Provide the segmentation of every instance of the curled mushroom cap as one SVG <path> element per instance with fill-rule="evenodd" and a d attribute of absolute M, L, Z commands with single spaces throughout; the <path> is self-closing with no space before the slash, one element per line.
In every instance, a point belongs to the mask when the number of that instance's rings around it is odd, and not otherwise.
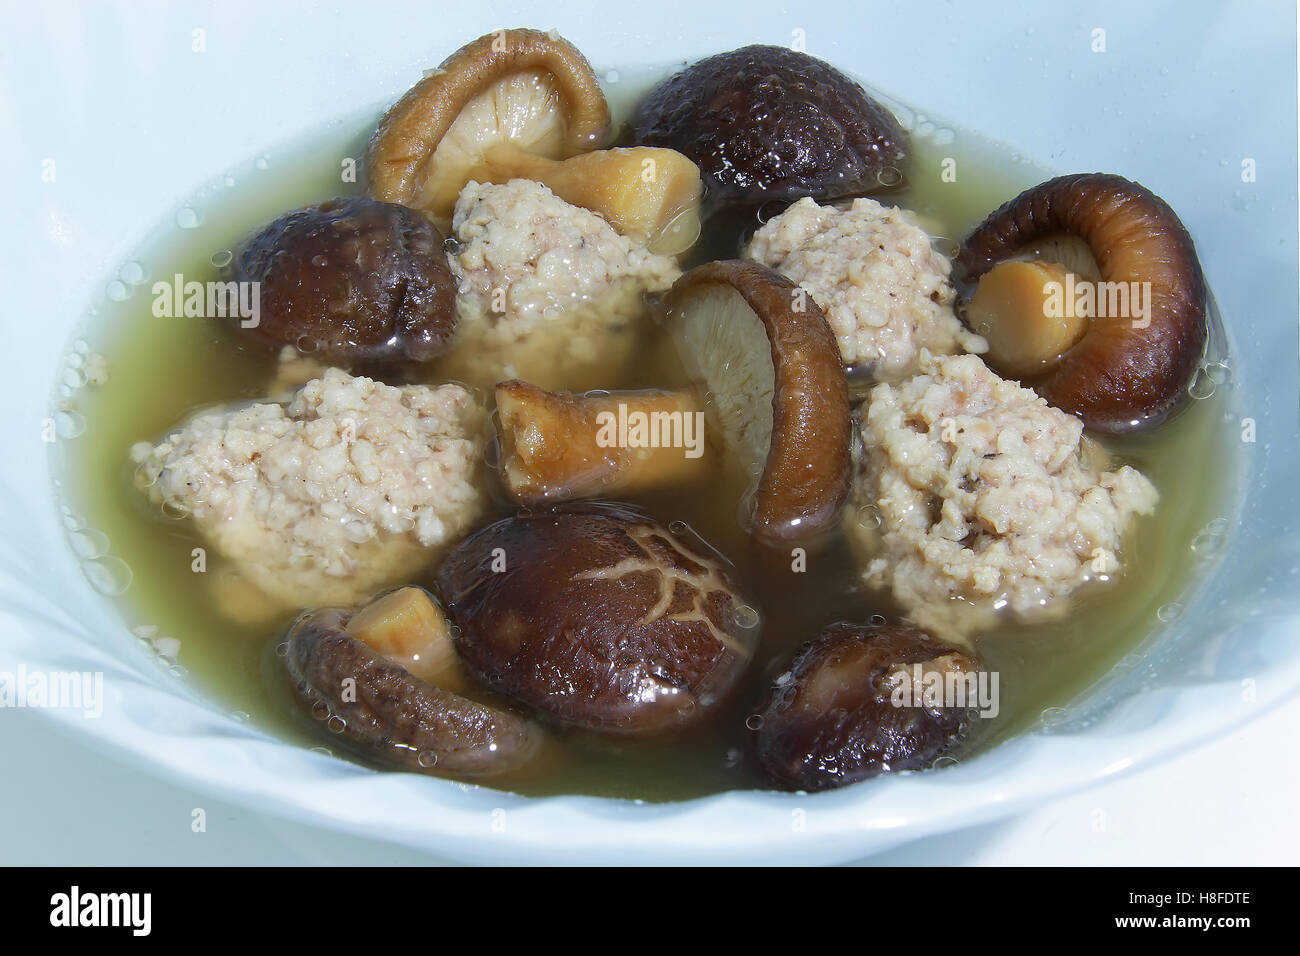
<path fill-rule="evenodd" d="M 776 547 L 813 539 L 832 525 L 847 492 L 850 462 L 850 419 L 848 390 L 837 341 L 819 307 L 806 292 L 776 272 L 753 262 L 735 260 L 703 264 L 680 277 L 666 298 L 668 325 L 686 369 L 702 384 L 727 447 L 748 475 L 760 476 L 754 501 L 753 534 L 758 541 Z"/>
<path fill-rule="evenodd" d="M 257 283 L 260 309 L 257 324 L 238 323 L 237 332 L 276 348 L 288 345 L 323 361 L 355 365 L 358 361 L 428 360 L 447 346 L 456 326 L 455 283 L 443 250 L 444 237 L 425 218 L 403 206 L 356 197 L 335 199 L 288 213 L 249 236 L 234 251 L 230 270 L 235 281 Z"/>
<path fill-rule="evenodd" d="M 519 515 L 496 522 L 465 541 L 440 567 L 438 584 L 461 628 L 456 645 L 469 671 L 494 689 L 563 724 L 624 736 L 657 734 L 700 722 L 732 688 L 750 658 L 756 637 L 757 614 L 745 605 L 718 558 L 694 549 L 666 527 L 624 506 L 588 504 L 544 514 Z"/>
<path fill-rule="evenodd" d="M 960 279 L 975 288 L 962 307 L 967 324 L 990 340 L 989 365 L 1005 373 L 1020 376 L 1053 405 L 1079 415 L 1089 427 L 1108 432 L 1129 432 L 1160 423 L 1180 404 L 1202 355 L 1208 332 L 1205 282 L 1192 240 L 1174 211 L 1150 190 L 1116 175 L 1085 174 L 1058 177 L 1024 192 L 995 211 L 964 242 L 956 263 Z M 1044 263 L 1014 262 L 1035 256 L 1035 246 L 1053 242 L 1063 234 L 1084 240 L 1092 254 L 1100 284 Z"/>
<path fill-rule="evenodd" d="M 916 672 L 944 677 L 972 673 L 977 666 L 971 658 L 913 627 L 902 625 L 856 625 L 844 623 L 828 626 L 817 639 L 804 646 L 770 692 L 760 717 L 756 747 L 760 764 L 776 782 L 792 788 L 814 791 L 843 786 L 887 772 L 925 769 L 960 744 L 971 714 L 970 707 L 925 697 L 923 689 L 913 684 Z"/>
<path fill-rule="evenodd" d="M 347 630 L 352 614 L 340 609 L 321 609 L 301 616 L 288 632 L 285 663 L 291 690 L 305 710 L 360 752 L 398 768 L 425 773 L 463 777 L 486 776 L 518 769 L 537 756 L 543 732 L 530 721 L 500 708 L 482 704 L 427 682 Z"/>
<path fill-rule="evenodd" d="M 490 148 L 508 143 L 549 159 L 563 159 L 598 147 L 610 123 L 608 107 L 588 61 L 565 39 L 537 30 L 511 29 L 485 35 L 458 50 L 405 94 L 383 117 L 368 147 L 369 190 L 374 197 L 424 210 L 437 219 L 449 219 L 458 193 Z"/>

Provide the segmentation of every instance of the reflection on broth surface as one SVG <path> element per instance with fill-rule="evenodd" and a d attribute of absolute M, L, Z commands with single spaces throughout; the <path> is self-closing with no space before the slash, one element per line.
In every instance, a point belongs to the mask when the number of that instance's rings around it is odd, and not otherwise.
<path fill-rule="evenodd" d="M 120 606 L 128 623 L 180 641 L 178 660 L 205 692 L 277 736 L 348 753 L 292 702 L 275 650 L 295 613 L 237 603 L 250 597 L 234 587 L 237 570 L 186 519 L 165 514 L 137 490 L 128 450 L 141 441 L 156 442 L 198 409 L 266 397 L 278 372 L 276 356 L 209 318 L 158 318 L 152 308 L 151 284 L 181 275 L 199 283 L 220 278 L 241 238 L 294 207 L 363 192 L 340 175 L 363 151 L 378 114 L 369 110 L 235 171 L 195 193 L 179 230 L 173 217 L 144 243 L 136 257 L 141 269 L 97 307 L 81 336 L 110 363 L 107 382 L 87 386 L 70 399 L 86 423 L 83 435 L 62 445 L 67 502 L 134 572 Z M 633 741 L 556 728 L 544 762 L 492 778 L 491 784 L 531 794 L 584 793 L 656 800 L 680 799 L 729 789 L 770 786 L 754 759 L 755 715 L 797 648 L 839 620 L 865 625 L 877 615 L 894 622 L 903 613 L 886 591 L 868 590 L 847 536 L 838 532 L 808 555 L 806 572 L 772 575 L 751 545 L 747 506 L 756 476 L 724 468 L 685 470 L 684 484 L 620 496 L 703 553 L 717 552 L 748 598 L 761 638 L 738 687 L 707 720 L 672 740 Z M 1139 518 L 1124 551 L 1124 570 L 1109 584 L 1087 584 L 1070 596 L 1066 614 L 1032 623 L 1002 617 L 974 642 L 982 667 L 1000 675 L 997 717 L 974 719 L 961 756 L 1030 727 L 1046 708 L 1064 706 L 1158 626 L 1157 610 L 1177 601 L 1199 572 L 1192 542 L 1221 512 L 1227 461 L 1236 447 L 1222 390 L 1187 407 L 1156 431 L 1097 439 L 1119 462 L 1140 469 L 1160 492 L 1154 516 Z M 946 256 L 991 210 L 1049 175 L 967 129 L 942 129 L 905 109 L 912 130 L 905 187 L 878 199 L 912 210 Z M 593 381 L 591 366 L 551 366 L 539 386 L 553 390 L 684 389 L 693 383 L 666 334 L 636 342 L 631 361 L 608 365 L 608 374 Z M 761 221 L 754 211 L 710 224 L 681 267 L 720 255 L 731 259 Z M 476 530 L 518 512 L 495 476 L 494 444 L 479 465 L 490 502 Z M 640 95 L 667 70 L 633 80 L 625 72 L 607 91 L 616 124 L 627 120 Z M 401 370 L 404 381 L 442 383 L 457 361 L 450 357 L 421 371 Z M 494 375 L 469 383 L 477 399 L 490 405 Z M 872 524 L 880 518 L 868 507 L 844 515 L 846 522 Z M 427 568 L 403 583 L 434 588 L 436 568 Z M 482 690 L 471 693 L 485 708 L 501 702 L 497 694 Z M 939 171 L 954 158 L 961 175 L 946 182 Z M 195 549 L 204 549 L 204 571 L 196 573 Z M 541 342 L 560 352 L 566 342 Z"/>

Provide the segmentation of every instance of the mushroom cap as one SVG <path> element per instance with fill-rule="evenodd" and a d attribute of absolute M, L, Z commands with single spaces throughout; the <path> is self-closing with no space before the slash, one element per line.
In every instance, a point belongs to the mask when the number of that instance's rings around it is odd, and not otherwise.
<path fill-rule="evenodd" d="M 369 193 L 377 198 L 427 210 L 436 218 L 449 218 L 456 195 L 475 164 L 491 146 L 523 136 L 535 141 L 522 144 L 552 159 L 562 159 L 599 147 L 611 123 L 607 104 L 591 65 L 575 47 L 562 37 L 532 29 L 510 29 L 488 34 L 460 48 L 415 85 L 383 116 L 370 142 L 367 161 Z M 533 116 L 511 114 L 486 123 L 486 128 L 469 137 L 464 156 L 458 158 L 454 184 L 435 183 L 438 148 L 464 109 L 496 85 L 527 73 L 541 76 L 546 89 L 516 89 L 525 112 L 560 105 L 564 114 L 555 118 L 559 128 L 529 129 Z M 489 113 L 502 104 L 489 104 Z"/>
<path fill-rule="evenodd" d="M 906 135 L 891 112 L 866 94 L 856 82 L 828 63 L 787 47 L 754 45 L 701 59 L 661 83 L 642 102 L 632 127 L 636 143 L 674 148 L 696 162 L 706 179 L 706 204 L 710 209 L 811 196 L 820 200 L 875 192 L 902 182 L 901 167 L 907 148 Z"/>
<path fill-rule="evenodd" d="M 685 365 L 702 380 L 720 419 L 728 445 L 746 459 L 746 467 L 763 466 L 755 498 L 752 533 L 759 542 L 777 548 L 810 540 L 832 527 L 847 493 L 850 469 L 851 429 L 848 388 L 837 340 L 812 296 L 778 273 L 754 262 L 731 260 L 701 265 L 679 278 L 666 298 L 669 325 Z M 763 404 L 770 389 L 770 418 Z"/>
<path fill-rule="evenodd" d="M 933 671 L 971 671 L 977 666 L 970 658 L 919 629 L 904 625 L 858 625 L 843 623 L 831 625 L 798 652 L 788 671 L 769 692 L 756 742 L 758 761 L 774 780 L 789 787 L 813 791 L 842 786 L 888 772 L 925 769 L 960 743 L 970 716 L 969 707 L 895 705 L 892 699 L 900 675 L 916 664 Z"/>
<path fill-rule="evenodd" d="M 445 349 L 456 327 L 456 285 L 443 250 L 443 237 L 428 220 L 403 206 L 355 197 L 335 199 L 287 213 L 246 238 L 234 251 L 230 272 L 236 281 L 259 282 L 260 312 L 258 325 L 248 328 L 236 324 L 237 332 L 272 347 L 292 346 L 328 362 L 351 364 L 361 361 L 427 360 Z"/>
<path fill-rule="evenodd" d="M 1150 283 L 1149 315 L 1144 322 L 1125 317 L 1091 319 L 1087 330 L 1047 373 L 1023 380 L 1056 407 L 1079 415 L 1090 428 L 1113 433 L 1137 431 L 1160 423 L 1181 405 L 1202 356 L 1208 335 L 1206 285 L 1193 241 L 1174 211 L 1149 189 L 1116 175 L 1093 173 L 1058 177 L 1025 191 L 996 210 L 966 238 L 955 263 L 959 279 L 971 292 L 980 278 L 1004 260 L 1014 258 L 1038 242 L 1060 234 L 1074 235 L 1087 242 L 1104 283 Z"/>
<path fill-rule="evenodd" d="M 542 740 L 539 728 L 518 715 L 453 694 L 417 678 L 344 630 L 350 614 L 340 609 L 322 609 L 302 615 L 289 630 L 285 663 L 291 689 L 305 710 L 362 753 L 399 768 L 417 772 L 472 777 L 501 773 L 521 767 L 535 756 Z"/>
<path fill-rule="evenodd" d="M 742 600 L 718 558 L 691 547 L 666 527 L 632 509 L 618 505 L 588 503 L 546 513 L 524 514 L 497 521 L 466 540 L 440 567 L 437 584 L 461 628 L 456 645 L 468 669 L 491 688 L 537 710 L 555 722 L 612 734 L 646 735 L 679 729 L 701 721 L 733 686 L 750 659 L 757 634 L 736 621 Z"/>

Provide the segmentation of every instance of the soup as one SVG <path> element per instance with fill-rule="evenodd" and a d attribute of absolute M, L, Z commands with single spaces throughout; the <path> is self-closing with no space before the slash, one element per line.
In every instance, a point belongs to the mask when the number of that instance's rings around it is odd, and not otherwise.
<path fill-rule="evenodd" d="M 165 664 L 236 715 L 283 739 L 366 762 L 365 753 L 340 742 L 294 700 L 283 673 L 284 635 L 297 611 L 250 623 L 233 618 L 216 583 L 230 564 L 185 514 L 170 514 L 141 495 L 129 449 L 169 433 L 198 409 L 265 398 L 280 370 L 277 353 L 208 318 L 158 315 L 160 300 L 184 300 L 184 283 L 222 280 L 241 239 L 288 210 L 338 197 L 365 195 L 356 170 L 380 114 L 367 110 L 263 155 L 202 187 L 144 243 L 87 322 L 77 354 L 107 359 L 107 381 L 81 389 L 71 400 L 86 425 L 61 462 L 68 504 L 83 525 L 104 535 L 131 575 L 117 600 L 127 623 L 166 654 Z M 789 672 L 792 654 L 829 625 L 841 621 L 900 620 L 909 614 L 888 591 L 863 580 L 863 560 L 841 525 L 818 544 L 813 573 L 785 576 L 780 591 L 766 588 L 752 548 L 752 478 L 717 464 L 683 483 L 618 496 L 710 554 L 717 551 L 755 617 L 749 626 L 761 635 L 746 667 L 706 719 L 676 734 L 635 738 L 571 726 L 553 727 L 546 761 L 481 781 L 531 795 L 577 793 L 662 801 L 772 784 L 754 757 L 757 717 L 765 691 Z M 1214 525 L 1224 506 L 1223 473 L 1203 463 L 1228 460 L 1237 446 L 1221 396 L 1193 387 L 1193 399 L 1161 426 L 1130 435 L 1088 434 L 1116 459 L 1145 473 L 1161 495 L 1155 514 L 1137 519 L 1124 544 L 1124 572 L 1067 596 L 1068 612 L 1034 620 L 1003 616 L 971 642 L 983 671 L 997 675 L 997 703 L 939 763 L 962 759 L 1032 726 L 1046 710 L 1066 705 L 1178 611 L 1180 596 L 1194 583 L 1201 560 L 1191 543 Z M 1050 174 L 968 129 L 897 105 L 910 137 L 904 184 L 876 198 L 914 213 L 947 257 L 988 213 Z M 569 379 L 558 369 L 548 389 L 669 389 L 688 386 L 695 377 L 667 335 L 651 334 L 635 358 L 595 382 L 587 369 Z M 672 71 L 605 73 L 604 89 L 617 127 L 627 124 L 646 93 Z M 720 216 L 705 220 L 700 240 L 680 257 L 682 267 L 737 255 L 740 233 Z M 490 501 L 473 528 L 517 515 L 519 506 L 494 477 L 502 451 L 493 443 L 478 464 Z M 401 381 L 434 383 L 462 377 L 452 352 L 399 375 Z M 472 695 L 515 711 L 530 708 L 482 686 Z M 415 584 L 436 589 L 435 566 L 388 585 Z M 1221 340 L 1213 337 L 1201 363 L 1210 370 L 1223 359 Z M 747 213 L 749 232 L 779 212 L 761 209 Z M 475 397 L 491 405 L 491 381 L 471 382 Z M 182 290 L 158 292 L 155 282 Z"/>

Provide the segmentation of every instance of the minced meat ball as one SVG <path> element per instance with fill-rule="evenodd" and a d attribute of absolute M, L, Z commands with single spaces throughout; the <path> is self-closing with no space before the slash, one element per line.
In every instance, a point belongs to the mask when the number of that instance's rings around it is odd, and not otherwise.
<path fill-rule="evenodd" d="M 470 391 L 458 385 L 393 387 L 332 368 L 305 384 L 287 404 L 265 403 L 205 410 L 155 446 L 143 442 L 132 450 L 138 484 L 152 502 L 176 514 L 188 514 L 219 554 L 234 563 L 241 576 L 283 608 L 351 604 L 427 565 L 442 547 L 456 542 L 485 509 L 478 479 L 484 445 L 485 413 Z"/>
<path fill-rule="evenodd" d="M 1150 480 L 1129 465 L 1112 470 L 1101 447 L 1083 437 L 1081 421 L 1051 406 L 1030 390 L 996 376 L 977 356 L 931 357 L 923 354 L 920 373 L 899 385 L 877 384 L 858 416 L 862 447 L 853 496 L 858 507 L 849 528 L 869 556 L 864 575 L 869 584 L 887 588 L 916 623 L 957 640 L 989 622 L 1003 607 L 1019 615 L 1065 610 L 1068 597 L 1085 582 L 1115 574 L 1122 566 L 1121 545 L 1135 515 L 1153 513 L 1158 495 Z"/>
<path fill-rule="evenodd" d="M 460 193 L 454 212 L 448 258 L 458 285 L 459 332 L 444 368 L 450 376 L 486 386 L 515 376 L 545 387 L 578 387 L 571 378 L 588 368 L 605 384 L 618 378 L 618 364 L 631 358 L 644 338 L 645 293 L 666 290 L 681 273 L 673 258 L 655 254 L 618 232 L 599 215 L 559 199 L 544 184 L 517 178 L 505 184 L 469 182 Z"/>
<path fill-rule="evenodd" d="M 930 236 L 916 224 L 910 213 L 866 198 L 856 199 L 848 209 L 820 205 L 806 197 L 760 227 L 746 249 L 746 256 L 777 270 L 803 288 L 823 310 L 837 338 L 846 365 L 865 369 L 878 381 L 896 381 L 914 371 L 922 348 L 934 354 L 987 351 L 987 342 L 964 327 L 953 312 L 955 293 L 949 280 L 950 262 L 932 247 Z"/>

